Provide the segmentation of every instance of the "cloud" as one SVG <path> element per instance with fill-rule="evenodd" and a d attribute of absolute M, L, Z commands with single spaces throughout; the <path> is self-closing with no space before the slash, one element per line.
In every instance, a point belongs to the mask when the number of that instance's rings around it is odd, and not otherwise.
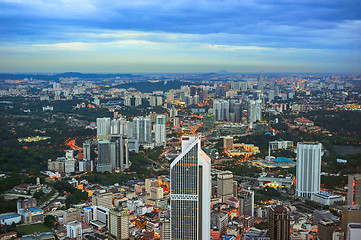
<path fill-rule="evenodd" d="M 93 0 L 0 0 L 0 54 L 32 54 L 36 57 L 36 53 L 61 55 L 63 51 L 70 53 L 96 53 L 102 56 L 102 50 L 108 54 L 123 53 L 140 55 L 141 50 L 148 56 L 159 54 L 164 58 L 172 58 L 171 53 L 189 60 L 196 56 L 199 61 L 205 61 L 211 57 L 217 57 L 219 63 L 223 62 L 228 64 L 238 58 L 252 56 L 260 62 L 272 61 L 272 57 L 279 60 L 279 64 L 285 64 L 286 57 L 288 62 L 324 60 L 322 56 L 330 54 L 336 58 L 341 55 L 340 64 L 345 65 L 351 60 L 360 61 L 361 17 L 359 13 L 360 2 L 356 0 L 336 1 L 257 0 L 202 0 L 198 1 L 184 0 L 171 1 L 159 0 L 135 0 L 131 1 Z"/>

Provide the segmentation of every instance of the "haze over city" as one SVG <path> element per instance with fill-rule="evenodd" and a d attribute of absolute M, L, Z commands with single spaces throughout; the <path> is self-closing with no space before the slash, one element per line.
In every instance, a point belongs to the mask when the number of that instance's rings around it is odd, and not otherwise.
<path fill-rule="evenodd" d="M 262 70 L 269 72 L 342 72 L 351 73 L 360 72 L 361 60 L 361 18 L 359 12 L 361 7 L 359 1 L 295 1 L 291 0 L 265 1 L 258 0 L 236 1 L 232 0 L 222 1 L 183 1 L 137 0 L 133 1 L 59 0 L 50 1 L 42 0 L 27 1 L 21 0 L 1 0 L 0 29 L 0 72 L 6 73 L 17 72 L 64 72 L 68 71 L 95 72 L 214 72 L 222 70 L 233 72 L 258 72 Z"/>

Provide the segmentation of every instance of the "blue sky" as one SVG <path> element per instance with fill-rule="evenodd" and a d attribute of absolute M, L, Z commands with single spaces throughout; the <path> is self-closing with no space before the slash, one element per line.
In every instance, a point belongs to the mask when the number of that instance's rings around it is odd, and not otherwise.
<path fill-rule="evenodd" d="M 361 1 L 346 0 L 236 0 L 175 0 L 171 1 L 151 0 L 0 0 L 0 72 L 60 72 L 69 71 L 92 72 L 213 72 L 221 70 L 236 72 L 257 72 L 261 70 L 269 72 L 361 72 Z"/>

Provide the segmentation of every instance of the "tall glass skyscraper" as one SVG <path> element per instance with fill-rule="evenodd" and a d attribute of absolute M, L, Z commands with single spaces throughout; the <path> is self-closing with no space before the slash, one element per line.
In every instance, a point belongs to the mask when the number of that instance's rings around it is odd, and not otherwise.
<path fill-rule="evenodd" d="M 210 218 L 211 176 L 211 160 L 201 149 L 201 145 L 200 136 L 182 136 L 182 153 L 172 162 L 170 170 L 171 180 L 171 239 L 176 240 L 192 239 L 205 240 L 210 240 Z"/>

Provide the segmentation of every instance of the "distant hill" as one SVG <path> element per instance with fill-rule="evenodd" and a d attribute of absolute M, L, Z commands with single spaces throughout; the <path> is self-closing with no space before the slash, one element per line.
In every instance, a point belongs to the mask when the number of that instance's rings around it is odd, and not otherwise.
<path fill-rule="evenodd" d="M 127 77 L 133 77 L 138 75 L 128 74 L 104 74 L 88 73 L 70 72 L 67 72 L 63 73 L 50 75 L 46 74 L 0 74 L 0 80 L 21 80 L 25 78 L 31 79 L 30 78 L 41 80 L 58 80 L 60 77 L 67 78 L 71 77 L 83 79 L 102 79 L 106 78 Z"/>
<path fill-rule="evenodd" d="M 187 81 L 161 81 L 153 82 L 148 81 L 144 82 L 126 83 L 112 87 L 128 89 L 129 88 L 135 88 L 137 91 L 150 93 L 154 91 L 168 91 L 172 89 L 179 89 L 183 85 L 198 85 L 198 83 L 191 82 Z"/>

